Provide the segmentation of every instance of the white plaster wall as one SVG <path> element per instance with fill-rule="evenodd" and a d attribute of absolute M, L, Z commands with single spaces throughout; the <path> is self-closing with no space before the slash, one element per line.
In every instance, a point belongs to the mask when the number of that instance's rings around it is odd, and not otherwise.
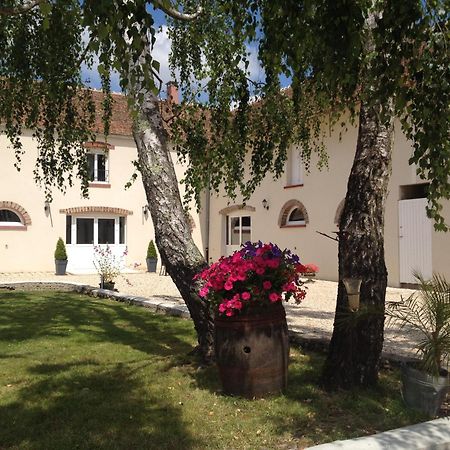
<path fill-rule="evenodd" d="M 76 180 L 72 188 L 68 188 L 65 195 L 55 189 L 49 215 L 44 212 L 44 190 L 39 188 L 34 182 L 33 175 L 37 153 L 36 145 L 29 134 L 24 134 L 22 141 L 25 149 L 20 172 L 16 171 L 13 166 L 15 159 L 13 152 L 8 146 L 8 141 L 4 135 L 0 135 L 0 201 L 12 201 L 22 206 L 29 213 L 32 223 L 25 231 L 0 229 L 0 272 L 31 271 L 54 271 L 54 250 L 59 236 L 65 239 L 66 214 L 60 213 L 60 209 L 82 206 L 103 206 L 121 208 L 133 211 L 132 215 L 127 216 L 127 231 L 126 240 L 128 248 L 127 265 L 131 266 L 139 262 L 144 269 L 147 248 L 149 240 L 154 238 L 154 231 L 150 215 L 145 219 L 141 207 L 147 203 L 140 176 L 129 190 L 125 190 L 125 184 L 129 181 L 134 169 L 132 162 L 137 156 L 133 138 L 115 136 L 109 137 L 108 142 L 116 147 L 109 152 L 109 171 L 111 188 L 89 188 L 89 199 L 81 198 L 80 183 Z M 190 211 L 195 223 L 193 234 L 196 243 L 203 249 L 199 216 L 194 209 Z M 184 168 L 176 162 L 176 157 L 173 155 L 177 177 L 182 178 Z"/>
<path fill-rule="evenodd" d="M 318 234 L 317 231 L 332 235 L 337 229 L 334 220 L 337 208 L 346 193 L 347 182 L 356 148 L 357 126 L 350 127 L 339 140 L 339 130 L 332 132 L 325 141 L 329 156 L 329 170 L 318 171 L 315 158 L 312 162 L 310 173 L 304 176 L 304 185 L 286 189 L 286 173 L 276 182 L 268 175 L 246 204 L 257 208 L 252 214 L 252 240 L 272 241 L 284 248 L 289 248 L 298 254 L 302 262 L 316 264 L 320 267 L 319 278 L 329 280 L 337 280 L 337 242 Z M 408 160 L 411 154 L 411 146 L 402 133 L 397 123 L 396 127 L 392 167 L 393 171 L 389 187 L 389 193 L 386 205 L 385 238 L 385 252 L 389 286 L 396 286 L 400 285 L 399 274 L 398 214 L 399 186 L 420 182 L 413 167 L 408 165 Z M 213 261 L 225 253 L 224 243 L 225 217 L 218 212 L 229 205 L 243 203 L 240 197 L 231 203 L 221 195 L 212 197 L 211 206 L 210 257 Z M 308 213 L 309 223 L 305 228 L 279 228 L 278 221 L 280 212 L 284 204 L 291 199 L 296 199 L 303 203 Z M 450 279 L 450 234 L 433 232 L 433 269 L 444 274 Z M 450 202 L 446 202 L 444 210 L 446 217 L 450 219 Z M 268 200 L 270 206 L 268 211 L 261 206 L 264 198 Z"/>

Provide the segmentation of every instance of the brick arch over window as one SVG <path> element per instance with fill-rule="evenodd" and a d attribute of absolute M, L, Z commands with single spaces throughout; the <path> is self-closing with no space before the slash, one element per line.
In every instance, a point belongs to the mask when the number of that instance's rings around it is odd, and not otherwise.
<path fill-rule="evenodd" d="M 218 212 L 223 215 L 228 215 L 231 213 L 238 211 L 249 211 L 253 212 L 257 209 L 256 208 L 249 205 L 239 204 L 241 205 L 234 205 L 224 208 Z"/>
<path fill-rule="evenodd" d="M 133 211 L 127 210 L 122 208 L 99 206 L 79 206 L 81 207 L 76 207 L 64 209 L 60 209 L 59 213 L 70 215 L 74 214 L 89 213 L 105 213 L 122 216 L 131 215 L 133 214 Z"/>
<path fill-rule="evenodd" d="M 32 224 L 30 216 L 26 210 L 20 205 L 14 202 L 10 201 L 0 201 L 0 209 L 7 209 L 12 211 L 18 215 L 22 222 L 24 226 L 28 226 Z"/>
<path fill-rule="evenodd" d="M 339 225 L 340 219 L 344 208 L 345 202 L 345 197 L 339 204 L 336 210 L 334 221 L 334 222 L 338 227 Z"/>
<path fill-rule="evenodd" d="M 305 222 L 305 224 L 309 224 L 309 219 L 307 211 L 304 205 L 298 200 L 292 199 L 285 203 L 281 209 L 279 217 L 278 224 L 281 227 L 287 227 L 288 216 L 291 211 L 295 208 L 299 208 L 303 214 Z"/>

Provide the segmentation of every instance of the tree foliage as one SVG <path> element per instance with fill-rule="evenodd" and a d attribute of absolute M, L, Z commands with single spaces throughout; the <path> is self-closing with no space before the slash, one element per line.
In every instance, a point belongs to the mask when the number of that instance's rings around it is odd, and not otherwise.
<path fill-rule="evenodd" d="M 449 139 L 450 63 L 448 20 L 449 0 L 399 2 L 394 0 L 379 1 L 357 0 L 281 1 L 273 2 L 260 0 L 230 1 L 208 1 L 200 20 L 188 23 L 172 23 L 173 54 L 172 65 L 178 69 L 185 104 L 175 124 L 180 153 L 189 160 L 190 167 L 187 174 L 188 196 L 199 198 L 200 191 L 208 186 L 217 191 L 223 186 L 230 197 L 239 189 L 246 200 L 268 171 L 278 176 L 283 172 L 287 149 L 293 144 L 298 144 L 308 168 L 313 151 L 319 154 L 319 164 L 326 165 L 327 161 L 322 139 L 330 127 L 339 127 L 348 113 L 351 121 L 355 119 L 361 102 L 369 106 L 387 104 L 394 98 L 394 111 L 406 136 L 413 142 L 414 151 L 409 161 L 416 164 L 418 177 L 430 181 L 428 192 L 429 215 L 434 218 L 437 229 L 447 230 L 441 213 L 441 199 L 450 199 L 450 143 Z M 264 80 L 255 80 L 249 70 L 251 48 L 257 53 Z M 372 24 L 373 38 L 369 47 L 365 21 L 371 12 L 378 19 Z M 204 106 L 205 96 L 198 96 L 199 85 L 206 93 L 208 109 Z M 291 81 L 291 89 L 282 90 L 282 80 Z M 389 108 L 381 108 L 381 119 L 386 121 Z M 250 169 L 246 171 L 246 152 L 251 155 Z"/>
<path fill-rule="evenodd" d="M 0 121 L 17 157 L 16 165 L 19 169 L 23 150 L 20 138 L 25 129 L 32 130 L 39 152 L 35 173 L 36 180 L 46 187 L 46 196 L 51 199 L 51 190 L 55 187 L 65 190 L 67 185 L 72 185 L 74 175 L 82 180 L 83 195 L 87 195 L 88 172 L 83 143 L 94 138 L 92 131 L 95 117 L 95 106 L 90 91 L 85 88 L 81 70 L 83 62 L 89 68 L 97 66 L 105 95 L 103 104 L 104 134 L 108 136 L 111 113 L 110 78 L 112 68 L 119 72 L 121 86 L 125 90 L 139 78 L 150 89 L 156 90 L 158 62 L 153 61 L 150 54 L 138 65 L 129 65 L 130 58 L 136 60 L 141 57 L 142 49 L 147 41 L 154 42 L 155 29 L 152 14 L 147 11 L 149 3 L 145 1 L 53 0 L 28 1 L 5 0 L 0 7 Z"/>

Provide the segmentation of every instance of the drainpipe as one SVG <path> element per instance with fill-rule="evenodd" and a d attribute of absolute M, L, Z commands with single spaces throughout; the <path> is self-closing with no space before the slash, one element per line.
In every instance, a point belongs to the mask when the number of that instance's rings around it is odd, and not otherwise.
<path fill-rule="evenodd" d="M 210 237 L 210 186 L 209 175 L 208 177 L 208 183 L 206 191 L 205 208 L 206 222 L 205 239 L 206 237 L 205 258 L 208 265 L 209 263 L 209 259 Z"/>

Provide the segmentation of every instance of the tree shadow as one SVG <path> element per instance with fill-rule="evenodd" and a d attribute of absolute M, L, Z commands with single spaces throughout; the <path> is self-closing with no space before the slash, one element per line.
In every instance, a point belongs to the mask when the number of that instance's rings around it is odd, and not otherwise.
<path fill-rule="evenodd" d="M 162 392 L 159 383 L 160 372 L 185 362 L 185 356 L 193 347 L 192 326 L 189 322 L 151 313 L 143 309 L 106 300 L 92 299 L 75 294 L 53 292 L 49 293 L 0 292 L 0 344 L 3 348 L 2 358 L 20 361 L 21 365 L 29 364 L 10 389 L 13 395 L 0 406 L 0 448 L 16 449 L 120 449 L 131 448 L 185 449 L 205 447 L 185 428 L 181 409 Z M 92 344 L 95 356 L 103 344 L 118 343 L 121 349 L 129 347 L 145 354 L 123 352 L 124 360 L 103 358 L 77 353 L 73 360 L 58 347 L 61 336 L 71 339 L 68 352 L 79 342 Z M 35 344 L 40 342 L 57 348 L 54 355 L 51 351 L 40 353 Z M 43 355 L 47 359 L 39 363 L 35 360 Z"/>
<path fill-rule="evenodd" d="M 42 337 L 53 338 L 68 336 L 75 331 L 82 331 L 93 343 L 108 342 L 120 343 L 151 355 L 163 357 L 177 354 L 181 355 L 189 353 L 193 349 L 192 324 L 187 321 L 180 322 L 163 315 L 146 314 L 145 310 L 107 300 L 89 298 L 83 295 L 53 292 L 40 294 L 38 299 L 30 293 L 23 292 L 5 293 L 0 291 L 0 300 L 8 300 L 0 303 L 0 319 L 1 341 L 9 342 L 32 340 Z M 15 307 L 10 307 L 13 300 Z"/>
<path fill-rule="evenodd" d="M 181 411 L 152 390 L 151 385 L 143 386 L 126 366 L 111 367 L 98 373 L 82 374 L 70 371 L 77 364 L 32 367 L 31 371 L 54 375 L 20 389 L 15 402 L 0 407 L 2 426 L 0 430 L 0 448 L 37 449 L 94 449 L 157 448 L 166 449 L 199 447 L 199 442 L 185 430 L 181 416 Z"/>

